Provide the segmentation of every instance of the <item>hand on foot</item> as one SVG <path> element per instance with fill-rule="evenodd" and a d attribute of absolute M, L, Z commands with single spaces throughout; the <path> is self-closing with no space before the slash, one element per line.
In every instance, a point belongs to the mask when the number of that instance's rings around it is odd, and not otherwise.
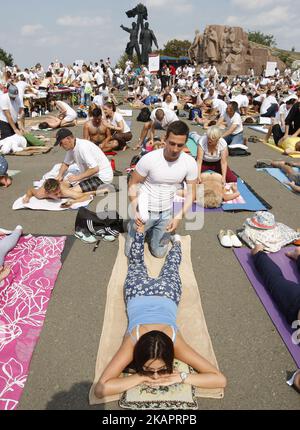
<path fill-rule="evenodd" d="M 264 250 L 264 246 L 261 244 L 256 244 L 254 249 L 252 249 L 252 254 L 253 256 L 259 253 L 259 252 L 263 252 Z"/>
<path fill-rule="evenodd" d="M 300 255 L 300 248 L 296 248 L 292 251 L 287 253 L 286 254 L 287 257 L 296 261 L 297 261 Z"/>

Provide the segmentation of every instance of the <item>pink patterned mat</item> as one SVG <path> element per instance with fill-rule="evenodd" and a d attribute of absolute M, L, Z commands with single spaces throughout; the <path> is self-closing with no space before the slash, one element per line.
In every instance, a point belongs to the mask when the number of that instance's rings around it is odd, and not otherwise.
<path fill-rule="evenodd" d="M 28 236 L 21 238 L 18 244 L 6 257 L 5 264 L 10 266 L 12 270 L 8 278 L 0 283 L 0 410 L 13 410 L 17 408 L 28 374 L 29 367 L 33 352 L 39 338 L 42 329 L 51 295 L 59 272 L 61 268 L 61 255 L 65 245 L 66 237 L 36 237 Z"/>

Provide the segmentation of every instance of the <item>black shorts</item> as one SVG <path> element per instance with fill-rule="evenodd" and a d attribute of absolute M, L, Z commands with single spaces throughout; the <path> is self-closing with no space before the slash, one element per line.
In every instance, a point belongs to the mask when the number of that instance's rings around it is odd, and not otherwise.
<path fill-rule="evenodd" d="M 95 191 L 99 188 L 99 186 L 103 185 L 105 183 L 98 177 L 94 177 L 96 176 L 92 177 L 79 183 L 79 185 L 83 193 Z"/>
<path fill-rule="evenodd" d="M 0 140 L 6 139 L 7 138 L 13 136 L 15 133 L 13 129 L 10 125 L 10 124 L 3 121 L 0 121 Z M 16 127 L 18 128 L 18 126 L 16 123 Z"/>

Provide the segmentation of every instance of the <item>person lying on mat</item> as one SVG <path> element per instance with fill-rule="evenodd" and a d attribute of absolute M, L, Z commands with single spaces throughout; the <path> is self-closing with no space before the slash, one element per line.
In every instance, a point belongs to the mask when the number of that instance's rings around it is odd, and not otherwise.
<path fill-rule="evenodd" d="M 9 235 L 0 241 L 0 282 L 2 281 L 10 274 L 11 270 L 9 266 L 4 266 L 4 260 L 9 251 L 13 249 L 16 245 L 18 242 L 23 230 L 22 226 L 17 226 L 14 231 Z M 3 235 L 1 231 L 0 232 L 0 236 L 2 236 Z"/>
<path fill-rule="evenodd" d="M 110 129 L 103 124 L 102 118 L 103 118 L 101 109 L 97 107 L 97 108 L 93 109 L 91 113 L 91 119 L 84 124 L 83 133 L 83 139 L 88 140 L 94 143 L 98 146 L 105 152 L 112 149 L 111 138 L 112 137 Z"/>
<path fill-rule="evenodd" d="M 61 205 L 64 207 L 69 207 L 74 204 L 89 200 L 91 195 L 96 195 L 96 192 L 87 192 L 85 193 L 81 191 L 80 187 L 71 188 L 69 183 L 65 182 L 60 182 L 53 178 L 46 180 L 43 186 L 39 188 L 32 188 L 28 189 L 26 195 L 23 199 L 23 204 L 28 204 L 33 196 L 39 200 L 44 199 L 58 200 L 68 198 L 69 200 Z"/>
<path fill-rule="evenodd" d="M 49 128 L 54 129 L 65 127 L 72 127 L 76 125 L 77 114 L 75 110 L 70 107 L 66 102 L 53 100 L 51 102 L 51 106 L 58 108 L 59 113 L 57 117 L 53 116 L 47 117 L 47 121 L 44 122 L 39 125 L 39 129 L 45 129 Z"/>
<path fill-rule="evenodd" d="M 221 174 L 222 176 L 223 183 L 237 183 L 237 177 L 233 173 L 228 166 L 228 156 L 229 158 L 228 147 L 226 141 L 222 137 L 222 132 L 220 128 L 216 126 L 211 126 L 208 130 L 205 136 L 199 138 L 198 145 L 198 150 L 197 159 L 199 175 L 199 181 L 201 184 L 201 174 L 209 170 Z"/>
<path fill-rule="evenodd" d="M 283 138 L 281 139 L 278 144 L 279 147 L 284 150 L 284 154 L 289 155 L 293 155 L 300 154 L 300 137 L 290 136 L 291 137 Z M 300 133 L 300 128 L 299 131 Z"/>
<path fill-rule="evenodd" d="M 287 163 L 283 161 L 273 161 L 271 164 L 273 167 L 278 168 L 287 176 L 290 181 L 285 183 L 291 187 L 293 191 L 300 193 L 300 170 L 298 173 L 292 168 L 295 167 L 299 167 L 300 169 L 300 162 L 288 163 Z"/>
<path fill-rule="evenodd" d="M 228 186 L 224 186 L 222 175 L 216 173 L 210 172 L 212 173 L 208 172 L 201 174 L 201 182 L 204 186 L 204 208 L 217 208 L 221 206 L 223 202 L 228 202 L 236 199 L 241 196 L 238 190 L 237 183 L 233 183 Z"/>
<path fill-rule="evenodd" d="M 252 251 L 252 256 L 255 267 L 257 271 L 260 275 L 266 288 L 282 313 L 289 325 L 292 325 L 296 321 L 300 321 L 300 284 L 295 282 L 290 281 L 285 278 L 280 268 L 265 254 L 263 245 L 258 244 Z M 300 248 L 296 248 L 291 252 L 286 253 L 287 257 L 295 261 L 300 274 Z M 300 341 L 300 337 L 298 334 L 299 339 Z"/>
<path fill-rule="evenodd" d="M 204 207 L 210 209 L 217 208 L 221 207 L 222 203 L 231 201 L 240 197 L 240 194 L 236 183 L 228 184 L 224 186 L 222 178 L 222 175 L 212 172 L 206 172 L 201 175 L 201 182 L 204 187 L 204 199 L 203 203 Z M 187 195 L 185 189 L 177 191 L 177 195 L 184 197 Z M 201 203 L 196 197 L 195 203 Z"/>
<path fill-rule="evenodd" d="M 186 343 L 176 325 L 177 309 L 181 298 L 182 288 L 179 270 L 182 256 L 180 236 L 174 235 L 173 244 L 159 278 L 149 278 L 144 261 L 145 226 L 139 221 L 133 244 L 130 251 L 128 272 L 124 287 L 125 298 L 128 318 L 128 328 L 120 348 L 102 374 L 95 388 L 95 394 L 98 399 L 122 393 L 136 386 L 144 384 L 155 387 L 179 384 L 187 384 L 201 388 L 224 388 L 226 384 L 226 379 L 220 371 L 194 350 Z M 175 358 L 193 367 L 197 373 L 191 374 L 174 372 L 173 363 Z M 132 364 L 137 373 L 125 378 L 121 377 L 122 371 Z"/>

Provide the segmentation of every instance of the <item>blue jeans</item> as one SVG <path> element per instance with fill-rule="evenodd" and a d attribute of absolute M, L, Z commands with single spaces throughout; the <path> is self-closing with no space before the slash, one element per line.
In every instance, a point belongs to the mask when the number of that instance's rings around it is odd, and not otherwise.
<path fill-rule="evenodd" d="M 157 258 L 164 258 L 167 252 L 170 239 L 170 234 L 166 232 L 166 228 L 172 218 L 171 210 L 169 210 L 158 213 L 154 212 L 149 212 L 149 219 L 145 225 L 146 240 L 148 241 L 151 254 Z M 129 256 L 131 247 L 135 237 L 136 232 L 135 225 L 135 221 L 131 220 L 128 225 L 128 233 L 126 241 L 125 249 L 125 253 L 128 258 Z"/>
<path fill-rule="evenodd" d="M 242 132 L 235 135 L 231 135 L 224 137 L 224 138 L 228 145 L 239 144 L 244 144 L 244 141 L 243 132 Z"/>
<path fill-rule="evenodd" d="M 281 270 L 264 252 L 260 252 L 253 257 L 255 267 L 262 278 L 265 286 L 276 303 L 279 309 L 285 317 L 287 321 L 290 325 L 298 319 L 298 313 L 300 309 L 300 284 L 285 279 Z M 300 273 L 300 256 L 297 261 L 297 268 Z"/>

